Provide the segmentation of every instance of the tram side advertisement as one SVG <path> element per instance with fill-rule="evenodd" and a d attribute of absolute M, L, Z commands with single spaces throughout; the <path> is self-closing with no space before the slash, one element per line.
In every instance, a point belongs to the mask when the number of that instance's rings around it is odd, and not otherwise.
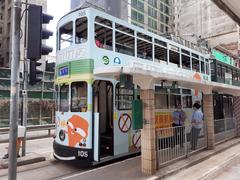
<path fill-rule="evenodd" d="M 89 153 L 88 149 L 92 149 L 92 142 L 91 117 L 91 113 L 88 112 L 84 113 L 76 113 L 70 112 L 66 113 L 58 112 L 56 114 L 56 135 L 55 142 L 59 144 L 66 147 L 78 149 L 77 152 L 77 156 L 80 157 L 87 158 L 89 157 Z"/>

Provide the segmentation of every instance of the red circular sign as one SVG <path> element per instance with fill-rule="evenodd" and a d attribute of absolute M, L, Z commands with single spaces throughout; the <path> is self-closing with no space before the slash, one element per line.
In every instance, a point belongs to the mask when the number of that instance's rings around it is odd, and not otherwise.
<path fill-rule="evenodd" d="M 135 133 L 132 138 L 132 142 L 133 146 L 137 149 L 140 149 L 141 147 L 141 132 L 139 131 Z"/>
<path fill-rule="evenodd" d="M 119 128 L 123 133 L 127 133 L 131 128 L 132 122 L 131 117 L 127 114 L 126 113 L 122 114 L 119 118 L 118 123 Z"/>

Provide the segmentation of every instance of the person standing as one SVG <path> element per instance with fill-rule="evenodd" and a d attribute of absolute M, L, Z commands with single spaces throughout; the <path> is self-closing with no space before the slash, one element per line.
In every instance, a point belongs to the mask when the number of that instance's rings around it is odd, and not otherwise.
<path fill-rule="evenodd" d="M 180 145 L 180 147 L 183 147 L 184 139 L 184 133 L 185 129 L 184 124 L 186 118 L 186 114 L 182 109 L 181 103 L 180 105 L 179 103 L 176 107 L 176 111 L 173 112 L 173 122 L 172 127 L 174 127 L 173 132 L 173 138 L 172 142 L 173 140 L 171 147 L 174 147 L 178 142 Z"/>
<path fill-rule="evenodd" d="M 195 104 L 194 102 L 193 109 L 194 111 L 193 112 L 191 122 L 192 126 L 191 131 L 191 150 L 196 150 L 198 139 L 200 132 L 203 126 L 203 114 L 200 108 L 201 108 L 201 106 L 197 101 Z"/>

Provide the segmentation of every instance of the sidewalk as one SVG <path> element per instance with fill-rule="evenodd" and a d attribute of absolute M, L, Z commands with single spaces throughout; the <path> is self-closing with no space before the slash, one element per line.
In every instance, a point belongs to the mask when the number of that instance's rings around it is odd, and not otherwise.
<path fill-rule="evenodd" d="M 188 180 L 189 179 L 193 180 L 198 179 L 209 179 L 215 172 L 215 175 L 223 168 L 231 163 L 235 160 L 240 158 L 240 138 L 238 139 L 233 139 L 227 142 L 217 145 L 214 150 L 205 150 L 191 156 L 185 159 L 180 160 L 168 166 L 164 167 L 157 171 L 155 175 L 151 176 L 145 175 L 141 173 L 141 158 L 140 156 L 104 166 L 99 167 L 95 167 L 91 170 L 83 169 L 65 163 L 60 165 L 65 168 L 57 168 L 58 163 L 50 163 L 50 165 L 46 167 L 42 167 L 38 165 L 39 167 L 33 170 L 29 170 L 38 164 L 35 164 L 19 167 L 18 176 L 20 177 L 17 179 L 23 179 L 27 177 L 27 179 L 33 179 L 37 180 L 37 177 L 41 177 L 41 180 L 46 179 L 54 179 L 52 178 L 61 179 L 82 179 L 80 180 L 89 179 L 107 180 L 130 179 L 132 180 L 137 179 L 161 179 L 161 178 L 173 180 L 184 179 Z M 31 140 L 27 142 L 28 152 L 37 153 L 46 157 L 49 162 L 52 162 L 52 138 L 45 138 L 43 139 Z M 0 155 L 6 153 L 2 151 L 7 144 L 8 143 L 3 143 L 5 144 L 0 144 Z M 50 177 L 45 171 L 54 172 L 54 176 Z M 70 169 L 65 173 L 64 169 Z M 36 172 L 38 175 L 36 178 Z"/>

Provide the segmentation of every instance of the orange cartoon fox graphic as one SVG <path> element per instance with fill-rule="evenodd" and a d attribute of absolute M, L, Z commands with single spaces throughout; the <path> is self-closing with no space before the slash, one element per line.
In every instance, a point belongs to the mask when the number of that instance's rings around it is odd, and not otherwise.
<path fill-rule="evenodd" d="M 67 123 L 68 133 L 69 146 L 72 147 L 74 147 L 78 144 L 76 143 L 81 143 L 82 140 L 86 140 L 86 139 L 88 136 L 88 129 L 89 125 L 87 121 L 83 118 L 77 115 L 73 115 L 68 121 Z"/>

